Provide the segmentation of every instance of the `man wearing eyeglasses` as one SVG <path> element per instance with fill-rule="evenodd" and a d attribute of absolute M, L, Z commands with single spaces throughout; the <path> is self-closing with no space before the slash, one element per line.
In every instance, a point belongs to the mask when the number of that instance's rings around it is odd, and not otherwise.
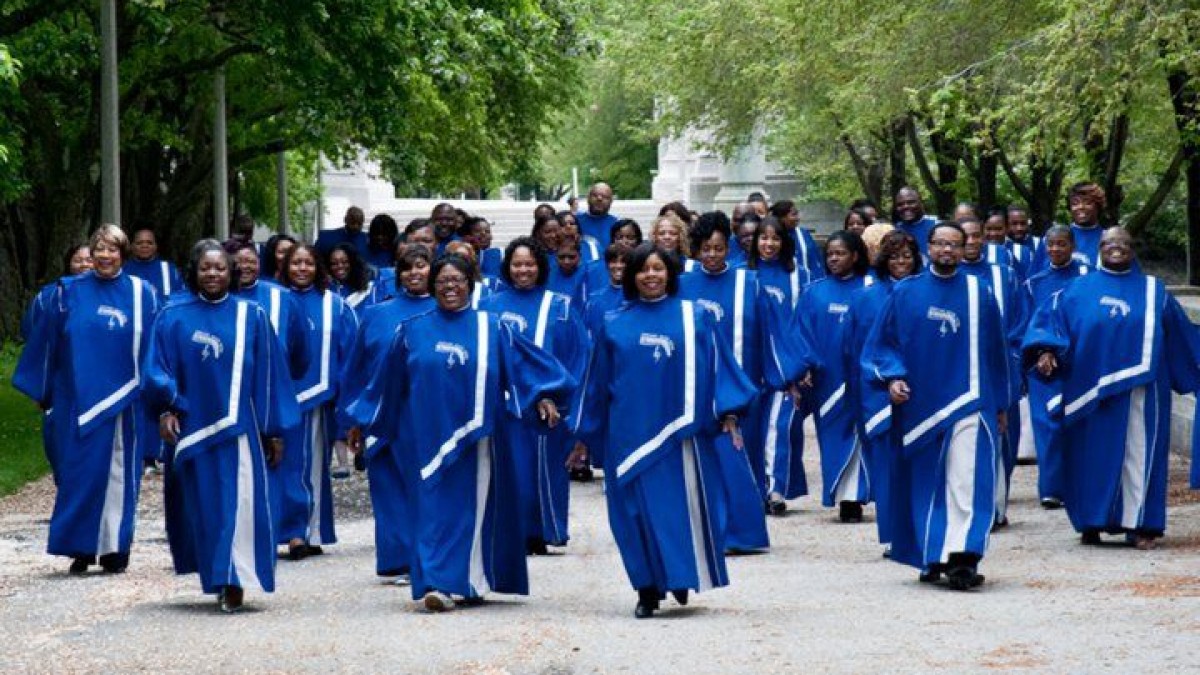
<path fill-rule="evenodd" d="M 957 223 L 941 222 L 931 229 L 928 240 L 929 272 L 898 282 L 867 339 L 861 358 L 864 406 L 868 410 L 885 410 L 864 424 L 868 437 L 892 437 L 899 458 L 890 498 L 882 505 L 894 526 L 891 559 L 921 569 L 920 581 L 933 583 L 943 579 L 956 591 L 978 587 L 984 580 L 976 568 L 986 549 L 995 513 L 995 489 L 998 472 L 1002 471 L 999 439 L 1007 424 L 1005 411 L 1011 403 L 1004 325 L 987 281 L 959 270 L 967 235 Z"/>

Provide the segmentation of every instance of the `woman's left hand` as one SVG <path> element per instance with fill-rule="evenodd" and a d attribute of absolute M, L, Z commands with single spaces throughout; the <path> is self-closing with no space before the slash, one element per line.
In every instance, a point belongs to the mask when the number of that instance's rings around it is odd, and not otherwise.
<path fill-rule="evenodd" d="M 732 443 L 734 448 L 740 451 L 744 449 L 744 441 L 736 416 L 728 415 L 723 418 L 721 427 L 723 433 L 730 434 Z"/>
<path fill-rule="evenodd" d="M 554 428 L 560 420 L 561 416 L 558 411 L 557 406 L 551 399 L 542 399 L 537 404 L 539 419 L 550 428 Z"/>
<path fill-rule="evenodd" d="M 276 437 L 266 438 L 266 457 L 268 465 L 273 468 L 278 466 L 282 460 L 284 447 L 283 439 Z"/>

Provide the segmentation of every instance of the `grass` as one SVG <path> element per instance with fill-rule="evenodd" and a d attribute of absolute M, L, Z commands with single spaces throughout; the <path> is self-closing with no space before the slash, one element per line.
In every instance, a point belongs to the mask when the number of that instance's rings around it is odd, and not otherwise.
<path fill-rule="evenodd" d="M 42 447 L 41 430 L 42 416 L 35 404 L 12 387 L 11 380 L 19 352 L 19 347 L 6 343 L 0 350 L 0 496 L 11 494 L 27 483 L 46 474 L 50 470 Z"/>

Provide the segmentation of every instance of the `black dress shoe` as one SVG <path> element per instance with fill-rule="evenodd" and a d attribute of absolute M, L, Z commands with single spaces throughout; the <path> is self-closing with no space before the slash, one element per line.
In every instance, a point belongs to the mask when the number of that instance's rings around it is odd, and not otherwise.
<path fill-rule="evenodd" d="M 688 589 L 683 589 L 681 590 L 675 590 L 671 591 L 671 594 L 677 603 L 682 606 L 687 606 L 689 598 L 689 593 Z"/>
<path fill-rule="evenodd" d="M 233 614 L 238 612 L 243 608 L 244 592 L 242 588 L 235 586 L 225 586 L 218 595 L 218 607 L 221 612 L 227 614 Z"/>
<path fill-rule="evenodd" d="M 590 482 L 594 480 L 594 474 L 591 467 L 586 465 L 581 467 L 572 469 L 570 471 L 570 480 L 577 482 Z"/>
<path fill-rule="evenodd" d="M 78 576 L 86 574 L 90 565 L 95 563 L 95 559 L 91 556 L 80 556 L 74 558 L 70 566 L 68 571 L 70 575 Z"/>
<path fill-rule="evenodd" d="M 659 592 L 655 589 L 641 589 L 638 591 L 639 599 L 635 611 L 635 617 L 639 619 L 643 619 L 652 617 L 654 612 L 659 608 Z"/>
<path fill-rule="evenodd" d="M 106 573 L 113 574 L 120 574 L 126 571 L 128 564 L 128 554 L 116 553 L 108 553 L 110 554 L 101 555 L 98 560 L 99 564 Z"/>
<path fill-rule="evenodd" d="M 297 544 L 295 545 L 289 545 L 288 555 L 288 559 L 292 561 L 301 561 L 309 555 L 309 547 L 304 544 Z"/>
<path fill-rule="evenodd" d="M 995 532 L 1007 528 L 1010 524 L 1009 520 L 1006 516 L 995 522 L 994 523 L 990 531 Z"/>
<path fill-rule="evenodd" d="M 306 551 L 307 555 L 312 556 L 318 556 L 323 555 L 323 548 L 319 545 L 306 545 Z"/>
<path fill-rule="evenodd" d="M 529 539 L 527 542 L 527 555 L 539 555 L 541 556 L 548 555 L 548 550 L 546 542 L 541 539 Z"/>
<path fill-rule="evenodd" d="M 842 523 L 861 523 L 863 520 L 863 511 L 862 504 L 858 502 L 848 501 L 844 501 L 839 503 L 839 518 Z"/>
<path fill-rule="evenodd" d="M 922 583 L 937 583 L 942 579 L 943 567 L 941 564 L 932 564 L 920 573 L 918 579 Z"/>
<path fill-rule="evenodd" d="M 1084 545 L 1097 545 L 1101 544 L 1101 538 L 1098 530 L 1085 530 L 1081 536 L 1081 543 Z"/>
<path fill-rule="evenodd" d="M 1041 498 L 1040 502 L 1042 507 L 1047 510 L 1054 510 L 1063 508 L 1063 503 L 1060 498 L 1052 496 Z"/>
<path fill-rule="evenodd" d="M 958 591 L 965 591 L 979 586 L 983 581 L 973 568 L 964 566 L 951 568 L 947 574 L 947 584 L 949 588 Z"/>

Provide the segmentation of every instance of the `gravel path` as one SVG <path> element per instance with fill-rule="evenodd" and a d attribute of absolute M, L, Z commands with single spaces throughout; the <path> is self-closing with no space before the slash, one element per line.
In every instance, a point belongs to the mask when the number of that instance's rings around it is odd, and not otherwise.
<path fill-rule="evenodd" d="M 323 557 L 279 565 L 278 592 L 269 596 L 247 592 L 247 611 L 232 617 L 219 615 L 195 578 L 172 576 L 161 519 L 160 481 L 147 477 L 131 568 L 122 576 L 67 577 L 67 560 L 43 555 L 52 486 L 43 480 L 0 504 L 0 672 L 271 672 L 629 673 L 824 672 L 1196 672 L 1200 639 L 1200 503 L 1172 507 L 1169 536 L 1159 550 L 1146 553 L 1122 546 L 1080 547 L 1062 512 L 1045 512 L 1035 503 L 1032 468 L 1018 467 L 1010 528 L 996 536 L 982 570 L 989 579 L 981 591 L 963 594 L 917 584 L 914 571 L 881 559 L 873 524 L 842 525 L 810 497 L 794 503 L 795 511 L 770 523 L 775 546 L 769 554 L 732 558 L 732 587 L 695 597 L 686 609 L 673 606 L 646 622 L 631 618 L 635 595 L 628 587 L 607 526 L 600 483 L 574 486 L 572 544 L 560 555 L 530 559 L 532 597 L 495 597 L 483 606 L 435 616 L 418 611 L 405 588 L 382 584 L 373 576 L 372 529 L 361 475 L 338 483 L 340 542 Z M 819 482 L 814 456 L 810 457 L 809 476 Z"/>

